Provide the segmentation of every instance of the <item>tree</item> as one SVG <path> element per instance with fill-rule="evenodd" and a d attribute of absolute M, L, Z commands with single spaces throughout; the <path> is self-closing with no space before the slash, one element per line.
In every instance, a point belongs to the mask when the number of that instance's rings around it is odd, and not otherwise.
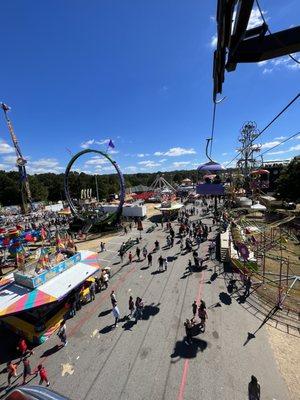
<path fill-rule="evenodd" d="M 281 173 L 279 178 L 276 180 L 275 185 L 279 198 L 292 201 L 300 201 L 300 158 L 296 157 L 285 167 Z"/>

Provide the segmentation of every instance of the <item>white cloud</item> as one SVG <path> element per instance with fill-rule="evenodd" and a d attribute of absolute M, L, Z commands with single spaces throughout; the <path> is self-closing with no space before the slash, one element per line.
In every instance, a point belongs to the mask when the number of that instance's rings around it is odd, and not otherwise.
<path fill-rule="evenodd" d="M 52 168 L 56 168 L 59 167 L 59 163 L 57 159 L 51 158 L 44 158 L 37 160 L 28 162 L 28 164 L 31 168 L 33 166 L 39 168 L 45 168 L 51 171 Z"/>
<path fill-rule="evenodd" d="M 267 61 L 261 61 L 256 64 L 260 67 L 261 67 L 267 64 L 269 62 Z"/>
<path fill-rule="evenodd" d="M 266 73 L 270 73 L 273 71 L 279 71 L 283 69 L 287 69 L 297 71 L 295 70 L 300 70 L 300 64 L 297 63 L 287 55 L 287 56 L 280 57 L 267 61 L 263 61 L 256 64 L 259 66 L 268 66 L 262 71 L 265 75 Z M 293 53 L 292 56 L 297 59 L 297 53 Z"/>
<path fill-rule="evenodd" d="M 193 148 L 185 149 L 187 148 L 175 147 L 174 148 L 170 148 L 167 152 L 155 152 L 154 155 L 157 156 L 164 156 L 173 157 L 185 155 L 190 154 L 196 154 L 196 152 Z"/>
<path fill-rule="evenodd" d="M 142 158 L 146 156 L 144 153 L 139 153 L 138 152 L 137 157 Z"/>
<path fill-rule="evenodd" d="M 8 154 L 14 152 L 14 148 L 2 140 L 0 140 L 0 154 Z"/>
<path fill-rule="evenodd" d="M 11 167 L 8 165 L 1 163 L 0 166 L 0 170 L 2 170 L 6 171 L 11 170 Z"/>
<path fill-rule="evenodd" d="M 187 165 L 190 164 L 190 161 L 184 161 L 180 162 L 173 162 L 173 166 L 176 168 L 182 167 Z"/>
<path fill-rule="evenodd" d="M 260 25 L 262 25 L 263 21 L 259 10 L 258 8 L 253 8 L 251 12 L 250 18 L 248 24 L 247 29 L 251 29 Z M 266 18 L 267 11 L 262 10 L 262 14 L 263 14 L 265 19 L 268 20 L 267 16 Z M 235 17 L 236 13 L 234 16 L 234 20 L 235 18 Z"/>
<path fill-rule="evenodd" d="M 105 139 L 97 141 L 97 140 L 94 139 L 90 139 L 86 141 L 81 143 L 80 147 L 84 149 L 86 149 L 90 147 L 91 145 L 95 144 L 99 145 L 108 144 L 110 140 L 111 139 Z"/>
<path fill-rule="evenodd" d="M 215 22 L 216 20 L 215 16 L 210 15 L 212 16 L 209 17 L 212 22 Z"/>
<path fill-rule="evenodd" d="M 11 164 L 16 164 L 16 158 L 17 160 L 16 156 L 12 155 L 11 156 L 7 156 L 3 157 L 3 161 L 6 163 Z"/>
<path fill-rule="evenodd" d="M 275 142 L 277 140 L 283 140 L 287 137 L 285 136 L 278 136 L 280 137 L 276 137 L 274 138 Z"/>
<path fill-rule="evenodd" d="M 93 143 L 94 145 L 95 140 L 93 139 L 91 139 L 86 141 L 82 143 L 81 143 L 80 147 L 84 149 L 85 149 L 89 148 Z"/>
<path fill-rule="evenodd" d="M 228 155 L 228 154 L 229 153 L 225 152 L 221 154 L 223 155 L 221 156 L 225 156 Z"/>
<path fill-rule="evenodd" d="M 282 150 L 278 150 L 280 151 L 269 152 L 268 155 L 274 155 L 283 154 L 289 151 Z"/>
<path fill-rule="evenodd" d="M 273 69 L 274 68 L 264 68 L 262 72 L 264 74 L 268 74 L 272 73 Z"/>
<path fill-rule="evenodd" d="M 110 139 L 102 139 L 104 140 L 96 141 L 95 140 L 95 144 L 101 145 L 106 144 L 108 144 L 110 141 Z"/>
<path fill-rule="evenodd" d="M 289 151 L 300 151 L 300 144 L 298 144 L 298 145 L 290 147 Z"/>
<path fill-rule="evenodd" d="M 266 142 L 262 144 L 261 145 L 261 149 L 266 149 L 271 148 L 275 146 L 280 144 L 280 142 L 281 141 L 275 140 L 270 142 Z"/>
<path fill-rule="evenodd" d="M 159 162 L 162 163 L 168 160 L 165 158 L 161 159 L 160 158 Z"/>
<path fill-rule="evenodd" d="M 137 171 L 138 168 L 135 166 L 128 166 L 123 169 L 126 170 L 130 172 L 134 172 L 133 173 Z"/>
<path fill-rule="evenodd" d="M 106 164 L 109 162 L 107 159 L 100 156 L 93 156 L 93 157 L 85 162 L 85 166 L 88 166 L 95 165 L 93 166 Z"/>
<path fill-rule="evenodd" d="M 137 163 L 146 167 L 151 168 L 160 166 L 160 163 L 155 162 L 150 160 L 144 160 L 146 161 L 141 161 Z"/>
<path fill-rule="evenodd" d="M 118 150 L 110 149 L 108 149 L 108 153 L 111 154 L 117 154 L 120 152 Z"/>
<path fill-rule="evenodd" d="M 267 153 L 270 155 L 274 155 L 283 154 L 291 152 L 300 151 L 300 144 L 295 145 L 297 146 L 292 146 L 289 148 L 285 150 L 281 150 Z"/>
<path fill-rule="evenodd" d="M 217 34 L 214 34 L 211 38 L 210 42 L 210 46 L 213 48 L 216 48 L 217 44 L 217 39 L 218 41 Z"/>

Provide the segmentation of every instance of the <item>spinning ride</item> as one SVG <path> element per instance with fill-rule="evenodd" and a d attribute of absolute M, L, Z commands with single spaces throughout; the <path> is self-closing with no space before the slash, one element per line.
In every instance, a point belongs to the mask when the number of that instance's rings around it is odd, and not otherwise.
<path fill-rule="evenodd" d="M 90 149 L 86 149 L 79 152 L 72 157 L 66 168 L 64 180 L 64 188 L 67 201 L 74 216 L 90 227 L 94 224 L 102 223 L 111 224 L 118 221 L 121 215 L 125 197 L 125 184 L 123 175 L 119 167 L 115 161 L 111 159 L 108 154 L 99 150 Z M 79 205 L 79 203 L 75 204 L 70 193 L 69 182 L 69 175 L 74 164 L 80 157 L 88 153 L 92 153 L 102 157 L 113 166 L 118 176 L 119 184 L 119 194 L 118 205 L 115 211 L 110 213 L 106 212 L 102 204 L 99 201 L 92 205 L 88 204 Z"/>

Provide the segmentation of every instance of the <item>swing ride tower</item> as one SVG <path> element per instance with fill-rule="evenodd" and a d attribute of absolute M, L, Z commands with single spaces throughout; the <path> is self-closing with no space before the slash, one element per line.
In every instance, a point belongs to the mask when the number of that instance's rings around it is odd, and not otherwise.
<path fill-rule="evenodd" d="M 26 165 L 27 161 L 23 156 L 16 136 L 11 122 L 8 116 L 8 112 L 10 109 L 10 107 L 3 103 L 0 103 L 0 107 L 2 108 L 11 138 L 12 140 L 16 155 L 16 164 L 18 169 L 20 181 L 21 189 L 21 198 L 22 202 L 21 207 L 22 211 L 24 214 L 28 213 L 30 207 L 32 210 L 32 200 L 30 188 L 26 169 Z"/>

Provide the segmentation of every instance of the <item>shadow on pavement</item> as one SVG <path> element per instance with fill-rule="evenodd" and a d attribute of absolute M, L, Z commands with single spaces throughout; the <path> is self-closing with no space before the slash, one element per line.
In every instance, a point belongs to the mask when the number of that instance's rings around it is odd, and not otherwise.
<path fill-rule="evenodd" d="M 153 303 L 149 305 L 145 305 L 143 310 L 142 319 L 143 320 L 147 320 L 152 316 L 154 316 L 158 314 L 160 310 L 160 308 L 158 307 L 160 304 L 159 302 L 157 305 L 153 305 L 155 304 Z"/>
<path fill-rule="evenodd" d="M 56 343 L 56 345 L 49 349 L 44 352 L 40 357 L 40 358 L 52 356 L 50 355 L 54 354 L 58 351 L 64 346 L 62 345 L 57 345 Z"/>
<path fill-rule="evenodd" d="M 100 334 L 106 334 L 112 331 L 114 326 L 115 325 L 109 325 L 105 327 L 100 330 L 99 331 Z"/>
<path fill-rule="evenodd" d="M 220 300 L 223 304 L 228 305 L 232 304 L 232 301 L 231 296 L 224 292 L 220 292 L 219 297 Z"/>
<path fill-rule="evenodd" d="M 137 323 L 136 322 L 134 319 L 133 319 L 126 321 L 122 326 L 122 328 L 126 331 L 131 331 L 133 326 Z"/>
<path fill-rule="evenodd" d="M 101 311 L 98 315 L 98 317 L 102 317 L 108 315 L 110 313 L 111 313 L 112 310 L 111 309 L 107 309 L 109 310 Z"/>
<path fill-rule="evenodd" d="M 190 359 L 196 357 L 198 352 L 202 352 L 206 349 L 208 345 L 207 341 L 197 338 L 193 338 L 191 343 L 187 344 L 184 340 L 176 342 L 174 350 L 170 357 L 173 359 L 177 357 L 182 358 Z M 172 361 L 176 363 L 176 360 Z"/>
<path fill-rule="evenodd" d="M 151 271 L 151 275 L 155 275 L 165 272 L 165 270 L 156 270 L 152 272 Z"/>

